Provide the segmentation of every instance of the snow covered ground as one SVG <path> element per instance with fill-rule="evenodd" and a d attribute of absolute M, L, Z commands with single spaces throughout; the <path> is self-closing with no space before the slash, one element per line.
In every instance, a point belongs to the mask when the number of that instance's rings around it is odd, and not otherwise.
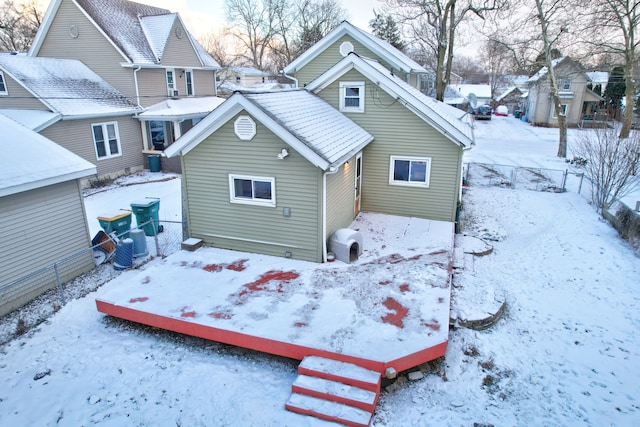
<path fill-rule="evenodd" d="M 466 304 L 487 292 L 504 295 L 508 305 L 506 316 L 490 329 L 481 332 L 463 329 L 452 330 L 446 358 L 420 367 L 428 375 L 412 383 L 403 377 L 384 391 L 373 419 L 373 426 L 468 426 L 472 425 L 629 426 L 640 425 L 640 309 L 640 258 L 593 209 L 584 197 L 574 193 L 542 193 L 524 190 L 471 187 L 465 196 L 463 215 L 466 233 L 488 237 L 495 250 L 488 256 L 474 258 L 455 278 L 456 292 Z M 84 298 L 71 301 L 40 327 L 0 347 L 0 425 L 32 426 L 125 425 L 156 426 L 318 426 L 330 424 L 288 412 L 283 408 L 295 377 L 297 362 L 106 318 L 95 309 L 95 298 L 118 282 L 112 282 Z M 565 169 L 566 165 L 555 157 L 558 130 L 531 127 L 510 117 L 476 123 L 477 145 L 466 155 L 470 161 Z M 179 178 L 160 184 L 144 184 L 111 189 L 86 198 L 89 222 L 104 209 L 125 207 L 130 201 L 150 196 L 161 197 L 161 217 L 179 218 Z"/>

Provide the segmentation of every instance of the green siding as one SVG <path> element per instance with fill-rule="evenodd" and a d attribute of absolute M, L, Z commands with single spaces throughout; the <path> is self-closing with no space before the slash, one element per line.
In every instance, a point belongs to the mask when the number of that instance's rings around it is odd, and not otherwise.
<path fill-rule="evenodd" d="M 333 234 L 337 229 L 349 227 L 354 220 L 355 174 L 355 156 L 349 160 L 349 165 L 344 165 L 334 174 L 327 175 L 327 238 Z"/>
<path fill-rule="evenodd" d="M 454 221 L 459 193 L 462 156 L 462 149 L 429 125 L 356 71 L 352 70 L 320 92 L 320 96 L 336 108 L 339 108 L 339 81 L 365 81 L 365 113 L 345 113 L 349 117 L 376 138 L 363 150 L 362 210 L 397 215 L 422 217 L 435 220 Z M 406 187 L 389 184 L 390 155 L 428 157 L 432 159 L 429 188 Z"/>
<path fill-rule="evenodd" d="M 322 261 L 321 213 L 322 171 L 310 164 L 307 160 L 292 149 L 286 160 L 280 160 L 275 157 L 287 145 L 257 121 L 257 135 L 250 141 L 242 141 L 234 134 L 233 126 L 236 116 L 183 157 L 183 168 L 187 192 L 189 236 L 202 239 L 209 245 L 222 248 L 280 256 L 284 256 L 286 251 L 291 252 L 293 258 L 318 262 Z M 276 207 L 237 204 L 230 202 L 228 174 L 275 177 Z M 291 216 L 286 218 L 283 214 L 283 208 L 290 208 Z"/>
<path fill-rule="evenodd" d="M 298 80 L 299 86 L 302 87 L 309 83 L 344 58 L 339 51 L 340 45 L 344 42 L 351 42 L 354 47 L 354 52 L 361 56 L 374 59 L 379 61 L 387 67 L 391 67 L 388 63 L 348 35 L 345 35 L 318 55 L 311 61 L 301 69 L 296 71 L 295 76 Z M 406 75 L 398 70 L 394 71 L 404 79 Z"/>

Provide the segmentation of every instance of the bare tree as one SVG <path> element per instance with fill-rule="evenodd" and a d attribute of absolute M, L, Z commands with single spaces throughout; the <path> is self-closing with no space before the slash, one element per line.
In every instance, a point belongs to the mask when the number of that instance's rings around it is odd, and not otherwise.
<path fill-rule="evenodd" d="M 582 41 L 592 47 L 592 51 L 602 54 L 608 54 L 616 58 L 614 63 L 609 65 L 618 65 L 623 68 L 626 87 L 625 95 L 627 103 L 620 132 L 621 137 L 628 137 L 631 129 L 633 114 L 633 101 L 635 97 L 635 90 L 634 67 L 637 61 L 636 52 L 640 43 L 637 32 L 640 28 L 640 3 L 636 0 L 602 0 L 594 2 L 586 2 L 581 10 L 585 10 L 588 18 L 584 23 L 585 27 L 581 34 L 589 34 Z"/>
<path fill-rule="evenodd" d="M 572 151 L 575 156 L 586 160 L 585 173 L 593 184 L 592 200 L 596 208 L 600 211 L 609 207 L 616 201 L 634 191 L 640 187 L 640 136 L 636 131 L 627 138 L 618 137 L 618 128 L 603 127 L 579 133 L 576 145 Z"/>
<path fill-rule="evenodd" d="M 493 99 L 498 95 L 497 90 L 505 85 L 507 72 L 511 59 L 511 53 L 507 47 L 502 43 L 496 41 L 495 39 L 489 38 L 485 43 L 481 51 L 481 56 L 485 71 L 488 75 L 489 79 L 489 83 L 491 90 L 491 95 Z"/>
<path fill-rule="evenodd" d="M 443 100 L 445 88 L 450 82 L 454 53 L 454 49 L 459 25 L 471 16 L 483 19 L 487 12 L 494 11 L 507 6 L 507 0 L 385 0 L 387 6 L 393 13 L 397 22 L 403 25 L 413 42 L 428 47 L 435 58 L 436 96 L 437 100 Z"/>
<path fill-rule="evenodd" d="M 0 7 L 0 50 L 7 51 L 27 51 L 31 45 L 34 38 L 41 23 L 44 13 L 39 3 L 35 0 L 29 0 L 18 2 L 11 0 L 2 0 Z"/>

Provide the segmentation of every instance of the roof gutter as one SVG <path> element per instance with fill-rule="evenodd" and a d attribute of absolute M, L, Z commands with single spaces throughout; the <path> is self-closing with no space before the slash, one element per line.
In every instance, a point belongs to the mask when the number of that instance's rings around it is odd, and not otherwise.
<path fill-rule="evenodd" d="M 110 112 L 90 114 L 78 115 L 71 115 L 63 116 L 62 119 L 63 121 L 74 120 L 93 119 L 100 118 L 119 117 L 128 116 L 132 116 L 136 114 L 137 109 L 136 111 L 116 112 Z"/>

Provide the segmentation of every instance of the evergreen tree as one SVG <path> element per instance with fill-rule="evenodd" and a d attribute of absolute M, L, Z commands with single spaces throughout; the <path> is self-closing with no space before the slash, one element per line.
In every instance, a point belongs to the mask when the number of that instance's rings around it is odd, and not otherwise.
<path fill-rule="evenodd" d="M 374 14 L 375 18 L 370 21 L 369 25 L 372 30 L 372 34 L 381 39 L 385 40 L 393 46 L 400 50 L 404 50 L 405 44 L 403 41 L 397 24 L 391 15 L 384 16 L 374 10 Z"/>

